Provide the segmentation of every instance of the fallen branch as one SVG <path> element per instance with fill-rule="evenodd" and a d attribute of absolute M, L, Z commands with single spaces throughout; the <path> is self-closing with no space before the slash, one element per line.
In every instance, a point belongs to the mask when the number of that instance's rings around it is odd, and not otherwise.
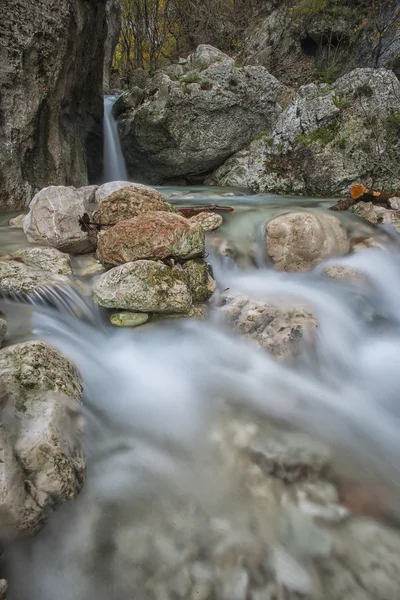
<path fill-rule="evenodd" d="M 234 212 L 233 207 L 219 206 L 215 204 L 210 205 L 203 206 L 183 207 L 177 207 L 177 209 L 185 218 L 190 218 L 204 212 L 208 213 L 209 212 L 213 213 L 226 212 Z"/>
<path fill-rule="evenodd" d="M 373 190 L 367 187 L 362 184 L 356 184 L 351 187 L 350 192 L 351 196 L 354 200 L 359 201 L 378 203 L 387 203 L 392 196 L 386 193 L 378 191 Z"/>

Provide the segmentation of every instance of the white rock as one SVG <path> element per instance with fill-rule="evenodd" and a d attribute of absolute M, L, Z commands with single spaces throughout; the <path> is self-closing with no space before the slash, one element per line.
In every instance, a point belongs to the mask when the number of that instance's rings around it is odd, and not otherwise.
<path fill-rule="evenodd" d="M 68 275 L 72 274 L 71 261 L 68 255 L 54 248 L 38 248 L 40 247 L 29 248 L 29 247 L 20 249 L 14 252 L 12 256 L 23 259 L 24 264 L 28 266 L 55 274 Z"/>

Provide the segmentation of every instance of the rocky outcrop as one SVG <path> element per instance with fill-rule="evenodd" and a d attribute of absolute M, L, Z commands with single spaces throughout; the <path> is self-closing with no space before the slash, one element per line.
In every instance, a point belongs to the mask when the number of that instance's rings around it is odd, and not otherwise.
<path fill-rule="evenodd" d="M 23 227 L 29 241 L 53 247 L 64 252 L 79 254 L 91 252 L 96 246 L 96 237 L 81 229 L 78 219 L 85 213 L 90 212 L 89 204 L 83 194 L 73 188 L 60 186 L 52 186 L 39 191 L 32 200 L 29 206 L 29 212 L 24 221 Z"/>
<path fill-rule="evenodd" d="M 113 266 L 137 260 L 145 259 L 156 260 L 172 257 L 179 259 L 188 259 L 201 256 L 205 249 L 204 232 L 201 226 L 179 215 L 163 212 L 152 212 L 139 215 L 138 217 L 123 221 L 112 227 L 99 236 L 97 253 L 100 260 L 106 266 Z"/>
<path fill-rule="evenodd" d="M 384 69 L 357 69 L 336 81 L 332 86 L 311 84 L 302 87 L 279 118 L 274 128 L 251 144 L 249 148 L 236 154 L 214 173 L 209 182 L 221 185 L 237 185 L 250 188 L 256 191 L 323 196 L 336 196 L 347 193 L 353 183 L 360 181 L 377 189 L 395 189 L 400 186 L 400 145 L 399 138 L 400 116 L 399 109 L 400 83 L 393 73 Z"/>
<path fill-rule="evenodd" d="M 82 487 L 85 475 L 85 465 L 81 440 L 80 420 L 77 406 L 82 394 L 82 382 L 77 372 L 70 362 L 42 342 L 26 342 L 0 350 L 0 441 L 1 457 L 0 515 L 2 534 L 17 531 L 24 534 L 35 533 L 44 523 L 48 509 L 75 497 Z"/>
<path fill-rule="evenodd" d="M 276 217 L 268 222 L 265 229 L 267 256 L 278 271 L 296 271 L 310 269 L 326 258 L 333 256 L 341 256 L 347 254 L 350 250 L 350 242 L 346 231 L 338 218 L 328 214 L 296 213 L 290 213 Z"/>
<path fill-rule="evenodd" d="M 106 5 L 106 12 L 107 34 L 104 49 L 104 60 L 103 85 L 104 93 L 107 94 L 111 92 L 110 81 L 110 75 L 114 53 L 118 40 L 121 27 L 121 16 L 122 18 L 121 4 L 120 0 L 107 0 Z"/>
<path fill-rule="evenodd" d="M 106 0 L 34 0 L 2 0 L 0 8 L 0 34 L 3 50 L 0 55 L 0 209 L 20 208 L 27 205 L 38 189 L 50 184 L 82 185 L 101 171 L 103 98 L 102 91 Z"/>
<path fill-rule="evenodd" d="M 208 46 L 200 46 L 188 59 L 185 65 L 172 72 L 159 71 L 147 82 L 141 104 L 136 109 L 129 109 L 119 115 L 119 125 L 123 150 L 130 175 L 137 180 L 157 184 L 173 179 L 210 172 L 262 131 L 271 126 L 280 111 L 277 101 L 281 88 L 279 82 L 262 67 L 235 68 L 233 60 L 216 49 Z"/>

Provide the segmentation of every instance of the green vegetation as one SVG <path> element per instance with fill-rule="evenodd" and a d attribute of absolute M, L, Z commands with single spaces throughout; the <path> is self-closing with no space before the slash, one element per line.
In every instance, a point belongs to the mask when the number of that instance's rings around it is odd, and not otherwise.
<path fill-rule="evenodd" d="M 395 136 L 399 136 L 400 134 L 400 113 L 395 113 L 391 115 L 390 115 L 387 120 L 387 130 L 390 135 Z"/>
<path fill-rule="evenodd" d="M 334 95 L 333 97 L 333 101 L 335 105 L 338 109 L 343 110 L 351 106 L 351 102 L 348 99 L 344 98 L 341 96 Z"/>
<path fill-rule="evenodd" d="M 344 138 L 343 136 L 339 138 L 337 142 L 338 147 L 342 150 L 345 150 L 347 145 L 347 141 L 345 137 Z"/>
<path fill-rule="evenodd" d="M 181 87 L 182 91 L 186 94 L 188 94 L 188 95 L 192 93 L 192 91 L 188 84 L 186 83 L 184 83 Z"/>
<path fill-rule="evenodd" d="M 334 122 L 327 126 L 315 130 L 306 135 L 302 135 L 297 138 L 295 142 L 297 145 L 304 146 L 308 146 L 313 143 L 319 143 L 323 145 L 326 145 L 332 142 L 337 134 L 339 128 L 339 124 L 336 119 Z"/>
<path fill-rule="evenodd" d="M 196 72 L 191 72 L 181 77 L 181 81 L 184 83 L 188 84 L 195 83 L 200 83 L 201 79 L 198 73 Z"/>
<path fill-rule="evenodd" d="M 213 86 L 212 87 L 212 82 L 208 80 L 204 79 L 200 81 L 200 88 L 203 90 L 211 90 Z"/>
<path fill-rule="evenodd" d="M 368 98 L 372 97 L 373 93 L 373 91 L 371 87 L 367 84 L 362 84 L 355 89 L 354 96 L 357 98 L 365 97 Z"/>

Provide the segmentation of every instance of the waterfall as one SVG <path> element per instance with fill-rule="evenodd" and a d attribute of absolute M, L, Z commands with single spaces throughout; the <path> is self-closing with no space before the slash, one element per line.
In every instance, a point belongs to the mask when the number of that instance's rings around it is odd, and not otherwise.
<path fill-rule="evenodd" d="M 120 180 L 124 181 L 128 179 L 128 176 L 119 138 L 117 123 L 112 113 L 113 105 L 119 96 L 104 96 L 104 150 L 103 154 L 104 162 L 104 181 L 107 182 Z"/>

